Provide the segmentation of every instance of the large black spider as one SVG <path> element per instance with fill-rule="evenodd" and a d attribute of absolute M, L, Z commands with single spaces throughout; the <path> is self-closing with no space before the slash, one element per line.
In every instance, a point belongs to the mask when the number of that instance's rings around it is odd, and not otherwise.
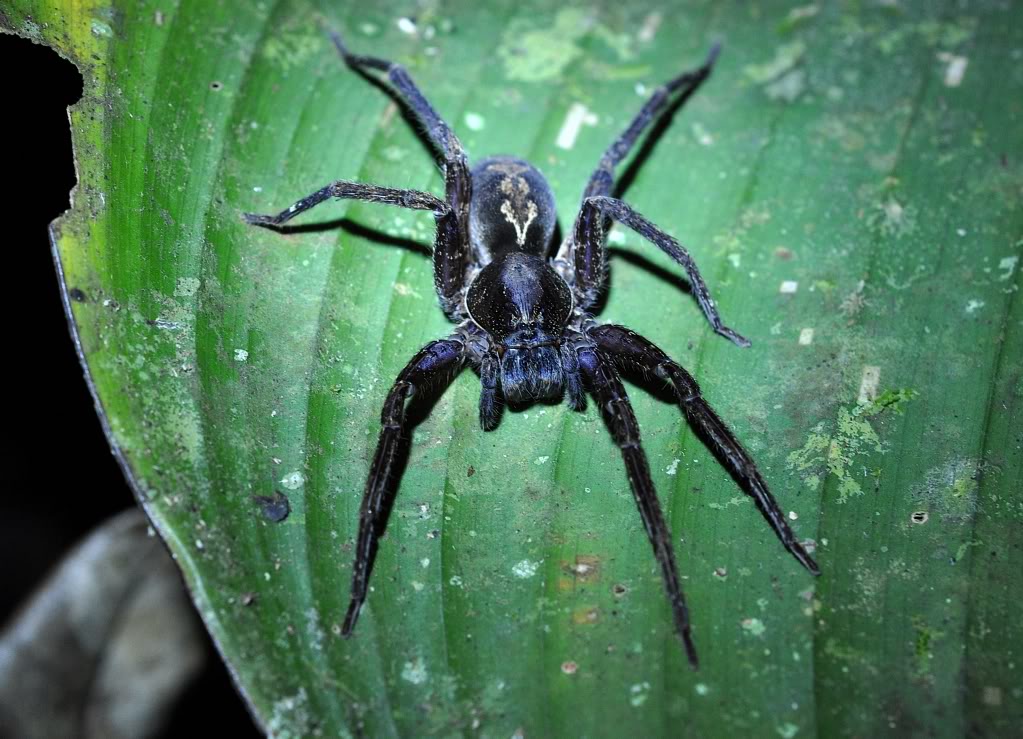
<path fill-rule="evenodd" d="M 390 92 L 423 127 L 431 145 L 442 155 L 446 192 L 444 200 L 429 193 L 336 180 L 274 216 L 244 214 L 249 224 L 275 228 L 330 198 L 363 200 L 434 212 L 437 234 L 433 254 L 435 285 L 443 311 L 457 326 L 452 335 L 425 345 L 400 372 L 383 405 L 381 432 L 362 500 L 350 603 L 341 634 L 350 637 L 367 594 L 368 581 L 389 510 L 387 495 L 398 463 L 400 443 L 406 424 L 405 402 L 426 385 L 447 386 L 467 362 L 481 375 L 479 418 L 485 432 L 499 423 L 504 399 L 516 405 L 559 398 L 564 394 L 574 411 L 586 408 L 585 389 L 594 396 L 624 460 L 630 485 L 664 580 L 677 631 L 694 668 L 697 659 L 671 541 L 641 445 L 638 425 L 615 364 L 667 381 L 690 425 L 750 497 L 788 551 L 815 576 L 820 569 L 796 538 L 752 459 L 702 396 L 694 378 L 650 341 L 622 326 L 597 324 L 590 314 L 607 282 L 606 232 L 613 220 L 624 224 L 658 246 L 686 270 L 693 294 L 714 331 L 744 348 L 751 342 L 724 325 L 692 257 L 678 242 L 612 194 L 614 171 L 653 121 L 688 98 L 708 77 L 720 50 L 715 44 L 700 68 L 683 73 L 655 91 L 623 133 L 607 149 L 586 186 L 573 228 L 555 253 L 551 253 L 556 217 L 554 197 L 543 175 L 527 161 L 508 156 L 489 157 L 470 167 L 458 138 L 434 110 L 402 66 L 385 60 L 351 53 L 337 34 L 330 35 L 348 67 L 380 85 L 372 71 L 386 72 Z"/>

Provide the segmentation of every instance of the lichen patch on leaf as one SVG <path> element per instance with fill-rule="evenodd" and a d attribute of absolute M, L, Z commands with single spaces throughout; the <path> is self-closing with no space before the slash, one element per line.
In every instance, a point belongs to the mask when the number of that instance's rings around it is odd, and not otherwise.
<path fill-rule="evenodd" d="M 829 475 L 835 476 L 840 502 L 846 502 L 850 497 L 863 495 L 861 480 L 871 476 L 865 461 L 873 454 L 883 454 L 887 447 L 876 431 L 871 419 L 887 409 L 900 414 L 902 404 L 918 395 L 916 391 L 904 389 L 896 391 L 885 391 L 873 400 L 850 407 L 840 407 L 835 422 L 823 421 L 815 425 L 802 448 L 789 454 L 787 461 L 788 469 L 798 471 L 810 490 L 817 491 Z"/>

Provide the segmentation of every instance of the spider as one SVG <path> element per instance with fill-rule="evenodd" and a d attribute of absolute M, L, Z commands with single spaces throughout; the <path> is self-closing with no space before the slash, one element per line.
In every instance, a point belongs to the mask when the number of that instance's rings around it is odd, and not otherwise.
<path fill-rule="evenodd" d="M 471 166 L 457 136 L 435 111 L 402 66 L 386 60 L 352 53 L 337 33 L 329 34 L 348 67 L 383 88 L 422 125 L 429 143 L 443 158 L 445 198 L 425 192 L 338 180 L 273 215 L 243 214 L 247 223 L 274 229 L 330 198 L 361 200 L 432 212 L 437 223 L 433 259 L 435 285 L 441 308 L 456 327 L 451 335 L 425 345 L 400 372 L 385 400 L 381 416 L 382 428 L 362 498 L 349 606 L 341 634 L 351 636 L 367 594 L 369 579 L 389 511 L 388 499 L 407 423 L 405 408 L 412 395 L 428 386 L 446 387 L 467 364 L 481 377 L 479 420 L 484 432 L 497 428 L 505 402 L 518 406 L 565 397 L 573 411 L 585 410 L 587 391 L 594 397 L 624 461 L 630 486 L 661 572 L 677 631 L 692 667 L 698 664 L 671 539 L 641 444 L 639 428 L 618 369 L 633 369 L 667 383 L 688 422 L 759 509 L 786 549 L 814 576 L 821 572 L 794 534 L 751 457 L 702 396 L 695 378 L 653 343 L 624 326 L 597 323 L 592 316 L 609 278 L 605 235 L 614 220 L 630 228 L 664 251 L 686 271 L 693 295 L 715 332 L 743 348 L 751 342 L 725 325 L 692 257 L 678 242 L 613 194 L 617 168 L 652 122 L 679 106 L 708 78 L 721 48 L 715 43 L 701 66 L 675 77 L 653 93 L 623 133 L 606 150 L 583 191 L 581 207 L 571 231 L 554 252 L 556 210 L 552 190 L 538 168 L 512 155 L 486 158 Z"/>

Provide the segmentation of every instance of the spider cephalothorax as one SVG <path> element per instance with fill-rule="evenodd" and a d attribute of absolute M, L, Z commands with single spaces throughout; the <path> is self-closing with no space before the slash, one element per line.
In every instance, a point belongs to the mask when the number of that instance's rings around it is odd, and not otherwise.
<path fill-rule="evenodd" d="M 273 216 L 245 214 L 248 223 L 274 228 L 329 198 L 363 200 L 434 212 L 437 228 L 433 259 L 436 288 L 442 309 L 457 326 L 450 337 L 429 343 L 402 370 L 384 402 L 381 431 L 361 507 L 350 604 L 341 633 L 351 635 L 367 593 L 369 577 L 386 520 L 390 477 L 406 427 L 405 403 L 420 387 L 449 382 L 468 363 L 481 379 L 480 422 L 485 431 L 497 427 L 504 401 L 517 405 L 566 397 L 573 409 L 583 410 L 587 391 L 594 397 L 624 458 L 628 479 L 664 580 L 677 631 L 693 666 L 697 661 L 668 528 L 663 517 L 640 440 L 639 428 L 615 364 L 628 365 L 668 383 L 689 423 L 754 502 L 788 551 L 814 575 L 820 570 L 796 538 L 751 458 L 704 399 L 693 377 L 648 340 L 621 326 L 599 324 L 590 316 L 607 281 L 605 229 L 614 219 L 656 244 L 685 269 L 696 300 L 715 332 L 744 347 L 750 342 L 724 325 L 692 258 L 680 244 L 612 194 L 615 169 L 654 119 L 692 94 L 708 76 L 719 52 L 715 45 L 702 66 L 675 78 L 654 92 L 626 130 L 605 152 L 584 190 L 581 208 L 566 239 L 552 252 L 556 213 L 552 191 L 541 173 L 526 161 L 507 156 L 484 159 L 471 168 L 456 136 L 425 99 L 402 66 L 380 59 L 350 53 L 336 34 L 333 39 L 346 63 L 360 73 L 385 72 L 397 100 L 422 123 L 432 146 L 442 155 L 446 189 L 444 200 L 426 193 L 337 180 Z"/>
<path fill-rule="evenodd" d="M 513 404 L 556 398 L 561 394 L 564 382 L 560 354 L 562 336 L 572 314 L 573 301 L 570 289 L 564 279 L 541 257 L 527 253 L 511 251 L 499 255 L 479 273 L 468 290 L 466 304 L 469 318 L 490 336 L 491 350 L 484 356 L 499 367 L 500 387 L 505 398 Z M 488 410 L 481 407 L 481 419 L 485 429 L 494 428 L 496 418 L 491 422 Z M 488 366 L 484 370 L 484 375 L 494 371 Z"/>

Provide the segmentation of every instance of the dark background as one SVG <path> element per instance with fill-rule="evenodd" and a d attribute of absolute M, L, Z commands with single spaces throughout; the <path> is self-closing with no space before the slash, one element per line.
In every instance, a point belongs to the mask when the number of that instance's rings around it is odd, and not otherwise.
<path fill-rule="evenodd" d="M 6 364 L 13 374 L 7 381 L 6 486 L 0 509 L 0 558 L 4 572 L 0 596 L 0 624 L 5 624 L 17 608 L 71 547 L 105 519 L 136 503 L 105 441 L 66 323 L 49 244 L 48 224 L 69 207 L 69 195 L 75 180 L 67 107 L 80 99 L 83 80 L 75 67 L 48 48 L 11 35 L 0 34 L 0 69 L 4 70 L 5 135 L 3 175 L 5 196 L 2 243 L 8 264 Z M 259 736 L 210 643 L 208 668 L 184 695 L 165 737 L 208 732 L 211 718 L 230 728 L 232 736 Z"/>

